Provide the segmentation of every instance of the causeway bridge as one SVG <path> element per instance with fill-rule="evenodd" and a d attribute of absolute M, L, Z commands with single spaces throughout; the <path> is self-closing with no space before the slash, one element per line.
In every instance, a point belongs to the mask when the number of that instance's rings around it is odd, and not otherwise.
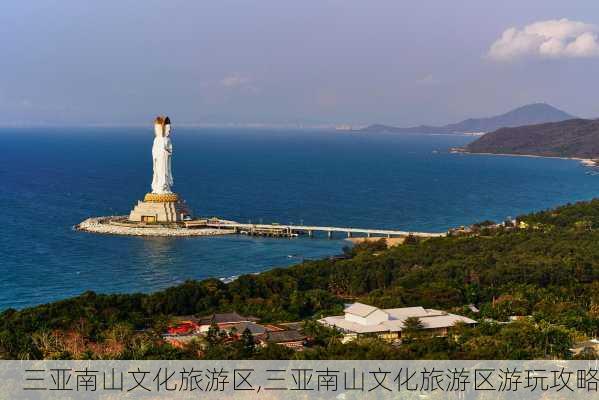
<path fill-rule="evenodd" d="M 350 238 L 356 235 L 371 237 L 384 237 L 388 238 L 395 237 L 405 237 L 410 236 L 425 238 L 442 237 L 447 235 L 444 233 L 411 232 L 407 231 L 380 229 L 368 229 L 348 227 L 318 226 L 305 225 L 265 224 L 240 223 L 232 221 L 228 221 L 212 219 L 202 221 L 203 225 L 211 228 L 222 229 L 231 229 L 238 233 L 252 235 L 275 236 L 285 236 L 290 237 L 304 234 L 312 237 L 317 232 L 324 232 L 331 239 L 334 233 L 342 233 Z M 190 223 L 188 227 L 193 227 L 194 223 Z"/>

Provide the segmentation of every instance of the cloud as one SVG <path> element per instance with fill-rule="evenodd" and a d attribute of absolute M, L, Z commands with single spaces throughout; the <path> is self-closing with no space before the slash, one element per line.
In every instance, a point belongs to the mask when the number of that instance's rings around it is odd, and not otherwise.
<path fill-rule="evenodd" d="M 223 78 L 220 82 L 220 83 L 223 87 L 230 88 L 236 88 L 247 85 L 251 83 L 251 79 L 248 77 L 243 75 L 237 74 L 233 74 Z"/>
<path fill-rule="evenodd" d="M 488 58 L 497 61 L 510 61 L 515 59 L 528 57 L 551 58 L 599 57 L 599 43 L 598 34 L 599 30 L 596 25 L 565 19 L 541 21 L 527 25 L 521 29 L 512 27 L 504 31 L 501 37 L 492 44 L 488 52 Z"/>

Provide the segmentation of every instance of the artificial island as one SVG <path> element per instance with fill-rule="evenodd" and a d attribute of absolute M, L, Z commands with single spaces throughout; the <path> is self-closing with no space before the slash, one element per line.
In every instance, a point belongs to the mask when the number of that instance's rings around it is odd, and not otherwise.
<path fill-rule="evenodd" d="M 242 223 L 218 218 L 210 218 L 194 217 L 189 206 L 181 196 L 173 191 L 174 182 L 171 164 L 173 149 L 171 137 L 171 122 L 169 117 L 157 116 L 154 121 L 154 139 L 152 147 L 152 156 L 153 174 L 150 193 L 145 194 L 143 200 L 139 200 L 128 215 L 93 217 L 87 219 L 75 226 L 76 230 L 105 234 L 141 236 L 207 236 L 229 234 L 241 234 L 276 237 L 293 237 L 301 235 L 313 236 L 320 233 L 331 239 L 334 234 L 342 234 L 349 238 L 354 236 L 400 238 L 411 236 L 422 237 L 433 237 L 444 236 L 444 233 L 409 232 L 400 230 L 378 229 L 367 229 L 347 227 Z"/>

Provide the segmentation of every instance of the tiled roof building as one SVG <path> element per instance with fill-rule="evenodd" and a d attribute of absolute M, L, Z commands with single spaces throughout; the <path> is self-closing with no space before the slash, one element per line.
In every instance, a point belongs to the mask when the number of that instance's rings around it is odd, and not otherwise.
<path fill-rule="evenodd" d="M 446 330 L 457 323 L 476 324 L 474 320 L 461 316 L 434 309 L 426 309 L 422 307 L 412 307 L 388 309 L 383 309 L 360 303 L 353 303 L 344 310 L 344 315 L 326 317 L 319 320 L 321 324 L 337 328 L 345 334 L 345 340 L 349 341 L 361 335 L 375 335 L 387 340 L 396 340 L 401 338 L 401 333 L 405 326 L 404 321 L 411 317 L 418 318 L 424 329 L 435 335 L 442 336 L 448 335 Z"/>

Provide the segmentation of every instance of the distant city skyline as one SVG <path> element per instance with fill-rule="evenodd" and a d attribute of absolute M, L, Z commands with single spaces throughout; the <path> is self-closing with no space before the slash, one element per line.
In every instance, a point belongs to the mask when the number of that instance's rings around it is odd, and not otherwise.
<path fill-rule="evenodd" d="M 153 116 L 162 112 L 172 117 L 174 124 L 296 126 L 389 124 L 394 126 L 441 125 L 468 118 L 497 115 L 532 102 L 545 102 L 576 116 L 599 118 L 598 84 L 594 76 L 599 64 L 599 10 L 594 1 L 508 0 L 495 4 L 473 0 L 442 2 L 431 0 L 409 1 L 309 0 L 283 3 L 279 0 L 198 2 L 147 0 L 142 3 L 130 0 L 94 2 L 40 0 L 32 4 L 6 0 L 0 19 L 2 66 L 0 77 L 0 125 L 150 125 Z"/>

